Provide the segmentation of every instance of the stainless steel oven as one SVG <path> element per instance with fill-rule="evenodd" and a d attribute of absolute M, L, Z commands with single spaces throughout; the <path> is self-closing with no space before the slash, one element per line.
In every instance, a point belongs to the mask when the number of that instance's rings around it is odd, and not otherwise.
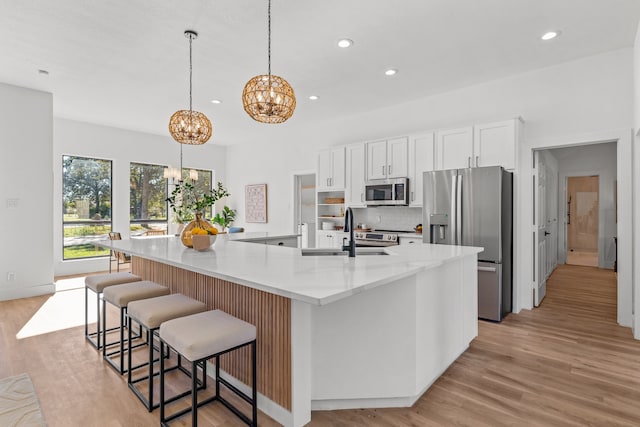
<path fill-rule="evenodd" d="M 367 206 L 405 206 L 409 204 L 408 193 L 408 178 L 396 178 L 398 179 L 378 180 L 368 181 L 365 186 L 365 201 Z"/>
<path fill-rule="evenodd" d="M 394 233 L 374 232 L 354 232 L 354 238 L 357 247 L 382 247 L 398 245 L 399 243 L 398 239 L 398 235 Z"/>

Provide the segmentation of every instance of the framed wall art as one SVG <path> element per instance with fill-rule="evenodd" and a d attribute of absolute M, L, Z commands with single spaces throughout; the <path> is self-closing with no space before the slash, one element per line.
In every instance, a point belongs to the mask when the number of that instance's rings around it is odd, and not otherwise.
<path fill-rule="evenodd" d="M 254 184 L 245 186 L 245 213 L 246 211 L 245 220 L 246 222 L 261 223 L 267 223 L 267 184 Z"/>

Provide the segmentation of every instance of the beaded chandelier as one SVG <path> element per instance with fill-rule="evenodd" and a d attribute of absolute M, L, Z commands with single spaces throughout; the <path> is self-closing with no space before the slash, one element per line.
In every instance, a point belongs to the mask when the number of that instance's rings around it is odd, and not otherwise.
<path fill-rule="evenodd" d="M 193 110 L 192 105 L 192 41 L 198 37 L 196 31 L 187 30 L 184 34 L 189 40 L 189 110 L 181 110 L 177 111 L 171 116 L 169 124 L 169 131 L 172 137 L 178 142 L 182 144 L 199 145 L 206 143 L 212 135 L 212 125 L 209 119 L 202 113 Z"/>
<path fill-rule="evenodd" d="M 253 119 L 259 122 L 275 124 L 284 122 L 292 116 L 296 106 L 296 102 L 294 90 L 284 78 L 271 74 L 271 0 L 268 0 L 268 74 L 256 76 L 249 80 L 245 86 L 243 92 L 242 97 L 244 109 Z"/>

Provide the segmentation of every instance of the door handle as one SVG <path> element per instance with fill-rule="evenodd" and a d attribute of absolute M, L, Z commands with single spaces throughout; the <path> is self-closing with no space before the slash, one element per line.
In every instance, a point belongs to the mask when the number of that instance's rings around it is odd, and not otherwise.
<path fill-rule="evenodd" d="M 484 267 L 478 266 L 477 269 L 478 271 L 491 272 L 496 272 L 496 267 Z"/>
<path fill-rule="evenodd" d="M 470 169 L 471 165 L 471 158 L 469 155 L 468 160 L 468 166 Z"/>
<path fill-rule="evenodd" d="M 480 166 L 479 165 L 479 156 L 476 156 L 476 167 Z"/>
<path fill-rule="evenodd" d="M 386 166 L 382 165 L 382 174 L 384 177 L 385 173 L 385 167 Z"/>
<path fill-rule="evenodd" d="M 551 234 L 551 233 L 546 231 L 545 230 L 544 235 L 547 236 Z"/>
<path fill-rule="evenodd" d="M 411 201 L 414 201 L 414 193 L 415 192 L 411 191 Z"/>
<path fill-rule="evenodd" d="M 390 165 L 388 165 L 388 175 L 391 175 L 392 170 L 392 166 Z"/>
<path fill-rule="evenodd" d="M 361 202 L 364 202 L 364 193 L 361 193 Z"/>
<path fill-rule="evenodd" d="M 331 186 L 330 185 L 329 182 L 329 178 L 326 179 L 327 187 Z"/>

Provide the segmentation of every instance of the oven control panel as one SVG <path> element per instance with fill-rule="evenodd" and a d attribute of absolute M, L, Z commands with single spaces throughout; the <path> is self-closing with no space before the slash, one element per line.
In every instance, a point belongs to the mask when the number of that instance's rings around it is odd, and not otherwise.
<path fill-rule="evenodd" d="M 355 232 L 353 237 L 357 240 L 377 241 L 384 242 L 398 242 L 398 235 L 394 233 L 386 233 L 364 232 Z"/>

